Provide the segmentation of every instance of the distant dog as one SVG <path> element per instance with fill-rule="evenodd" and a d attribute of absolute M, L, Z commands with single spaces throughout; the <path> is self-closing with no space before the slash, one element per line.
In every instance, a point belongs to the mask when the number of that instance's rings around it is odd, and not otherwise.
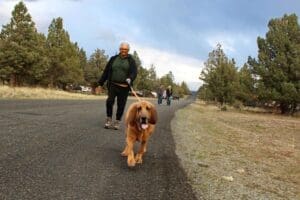
<path fill-rule="evenodd" d="M 147 101 L 142 101 L 131 104 L 127 111 L 125 120 L 127 128 L 126 133 L 126 146 L 124 150 L 121 154 L 123 156 L 127 156 L 127 162 L 128 166 L 133 167 L 137 163 L 141 164 L 143 155 L 146 151 L 147 142 L 149 138 L 155 129 L 155 125 L 157 121 L 157 112 L 154 105 Z M 140 148 L 137 154 L 134 156 L 133 146 L 136 141 L 141 142 Z"/>

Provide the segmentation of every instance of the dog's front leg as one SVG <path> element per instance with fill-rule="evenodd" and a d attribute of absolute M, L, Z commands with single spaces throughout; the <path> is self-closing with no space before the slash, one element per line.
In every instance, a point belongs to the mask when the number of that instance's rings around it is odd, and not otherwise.
<path fill-rule="evenodd" d="M 129 153 L 128 152 L 128 146 L 127 143 L 124 149 L 121 154 L 121 155 L 125 157 L 126 155 L 127 157 Z"/>
<path fill-rule="evenodd" d="M 146 140 L 142 140 L 139 151 L 136 155 L 135 158 L 136 163 L 141 164 L 143 160 L 142 159 L 143 155 L 146 151 L 147 142 Z"/>
<path fill-rule="evenodd" d="M 127 148 L 126 146 L 128 154 L 127 161 L 127 163 L 129 167 L 134 167 L 136 163 L 134 156 L 134 152 L 133 149 L 136 138 L 132 136 L 128 136 L 127 139 Z"/>

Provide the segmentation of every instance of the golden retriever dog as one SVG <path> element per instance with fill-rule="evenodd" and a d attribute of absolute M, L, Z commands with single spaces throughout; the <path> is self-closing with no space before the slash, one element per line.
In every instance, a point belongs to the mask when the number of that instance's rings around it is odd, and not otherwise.
<path fill-rule="evenodd" d="M 141 164 L 142 162 L 143 155 L 146 151 L 147 143 L 149 138 L 155 129 L 155 125 L 157 121 L 157 112 L 154 105 L 147 101 L 142 101 L 131 104 L 127 111 L 125 120 L 126 126 L 126 145 L 124 151 L 120 154 L 123 156 L 127 156 L 127 163 L 129 167 L 135 167 L 136 163 Z M 139 141 L 141 144 L 138 152 L 134 157 L 134 152 L 133 148 L 136 141 Z"/>

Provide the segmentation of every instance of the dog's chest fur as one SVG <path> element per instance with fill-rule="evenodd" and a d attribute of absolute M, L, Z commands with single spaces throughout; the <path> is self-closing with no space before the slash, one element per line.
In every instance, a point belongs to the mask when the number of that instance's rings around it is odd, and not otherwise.
<path fill-rule="evenodd" d="M 142 131 L 138 132 L 136 139 L 137 138 L 136 140 L 140 142 L 143 140 L 144 134 L 147 132 L 144 130 L 140 130 Z"/>

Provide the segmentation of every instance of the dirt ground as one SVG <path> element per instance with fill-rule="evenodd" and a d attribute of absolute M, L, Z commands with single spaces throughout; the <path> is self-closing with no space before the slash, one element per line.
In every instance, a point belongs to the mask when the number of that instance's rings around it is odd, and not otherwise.
<path fill-rule="evenodd" d="M 299 193 L 300 189 L 300 151 L 299 147 L 300 139 L 300 119 L 291 117 L 277 115 L 242 112 L 232 110 L 226 111 L 220 111 L 217 107 L 200 102 L 196 102 L 185 108 L 177 112 L 172 122 L 172 130 L 176 143 L 176 152 L 196 194 L 203 199 L 270 199 L 274 200 L 281 199 L 300 199 Z"/>

